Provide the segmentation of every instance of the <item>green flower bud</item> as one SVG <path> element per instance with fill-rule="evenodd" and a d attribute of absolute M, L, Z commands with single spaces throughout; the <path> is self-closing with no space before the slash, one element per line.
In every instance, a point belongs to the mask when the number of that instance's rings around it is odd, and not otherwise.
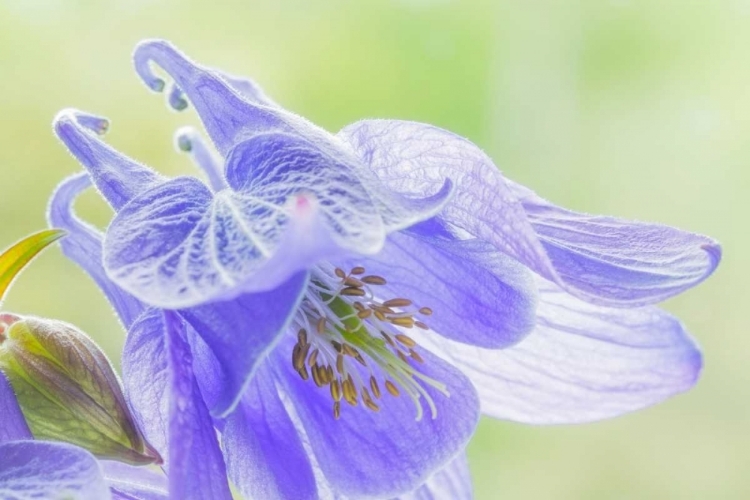
<path fill-rule="evenodd" d="M 34 437 L 38 439 L 67 442 L 83 447 L 99 458 L 118 460 L 135 465 L 162 463 L 159 455 L 146 441 L 137 426 L 124 398 L 119 380 L 106 356 L 88 336 L 73 326 L 60 321 L 0 313 L 0 367 L 16 394 L 19 405 Z"/>

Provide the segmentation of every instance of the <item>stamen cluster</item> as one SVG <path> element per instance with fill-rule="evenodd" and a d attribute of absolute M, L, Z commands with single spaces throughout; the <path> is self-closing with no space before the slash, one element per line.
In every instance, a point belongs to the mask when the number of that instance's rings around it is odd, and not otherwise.
<path fill-rule="evenodd" d="M 298 328 L 297 340 L 292 353 L 292 365 L 304 381 L 311 378 L 318 387 L 328 386 L 333 403 L 333 414 L 336 419 L 341 417 L 342 400 L 352 406 L 357 406 L 361 400 L 364 407 L 374 412 L 380 411 L 382 391 L 381 384 L 392 397 L 399 397 L 403 391 L 412 398 L 417 409 L 417 420 L 421 419 L 423 411 L 420 400 L 423 396 L 432 410 L 432 417 L 436 418 L 436 408 L 431 397 L 422 384 L 426 384 L 448 395 L 445 386 L 419 372 L 413 363 L 422 364 L 424 360 L 417 350 L 417 342 L 403 331 L 414 328 L 429 330 L 424 318 L 432 314 L 431 308 L 415 306 L 411 300 L 404 298 L 380 299 L 374 290 L 387 284 L 386 278 L 366 274 L 365 268 L 358 266 L 347 272 L 339 268 L 321 266 L 316 269 L 295 321 Z"/>

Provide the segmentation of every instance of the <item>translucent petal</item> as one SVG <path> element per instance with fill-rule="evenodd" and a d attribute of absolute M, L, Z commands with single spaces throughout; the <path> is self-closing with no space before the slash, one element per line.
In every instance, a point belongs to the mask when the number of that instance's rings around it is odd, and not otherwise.
<path fill-rule="evenodd" d="M 410 122 L 371 120 L 352 124 L 339 133 L 377 173 L 387 186 L 402 193 L 417 197 L 432 192 L 448 177 L 456 183 L 455 194 L 439 217 L 465 232 L 486 241 L 577 296 L 589 301 L 606 305 L 638 306 L 658 302 L 694 286 L 713 272 L 720 258 L 720 248 L 711 238 L 680 231 L 666 226 L 582 214 L 560 209 L 507 181 L 483 152 L 467 140 L 433 126 Z"/>
<path fill-rule="evenodd" d="M 113 500 L 168 500 L 168 486 L 166 476 L 162 473 L 142 467 L 133 467 L 120 462 L 100 461 L 104 476 L 110 489 Z"/>
<path fill-rule="evenodd" d="M 479 392 L 483 413 L 494 417 L 534 424 L 555 424 L 588 422 L 616 416 L 652 405 L 691 388 L 696 382 L 702 366 L 701 352 L 678 320 L 658 308 L 648 307 L 633 309 L 611 308 L 593 305 L 575 298 L 553 284 L 540 279 L 540 303 L 536 329 L 523 341 L 508 349 L 492 350 L 459 344 L 439 337 L 420 337 L 419 341 L 452 362 L 470 378 Z"/>
<path fill-rule="evenodd" d="M 67 444 L 36 441 L 17 441 L 0 445 L 0 498 L 16 500 L 34 500 L 42 498 L 46 500 L 107 500 L 111 498 L 109 490 L 103 478 L 99 464 L 93 456 L 84 450 Z"/>
<path fill-rule="evenodd" d="M 243 293 L 269 290 L 282 284 L 298 271 L 306 269 L 320 259 L 345 251 L 338 243 L 345 241 L 355 247 L 357 239 L 375 248 L 356 247 L 365 251 L 374 251 L 381 245 L 382 232 L 375 214 L 358 218 L 362 226 L 331 227 L 336 222 L 329 218 L 326 198 L 321 200 L 301 194 L 290 205 L 278 206 L 271 191 L 258 196 L 223 190 L 215 199 L 202 183 L 193 178 L 179 178 L 167 182 L 141 195 L 121 210 L 110 226 L 105 239 L 105 267 L 110 277 L 123 288 L 145 302 L 161 307 L 176 308 L 188 307 L 211 300 L 227 300 Z M 339 231 L 336 242 L 332 234 Z"/>
<path fill-rule="evenodd" d="M 424 485 L 411 493 L 399 496 L 397 500 L 470 500 L 474 499 L 472 482 L 468 460 L 465 453 L 461 453 L 455 458 L 445 467 L 431 476 Z"/>

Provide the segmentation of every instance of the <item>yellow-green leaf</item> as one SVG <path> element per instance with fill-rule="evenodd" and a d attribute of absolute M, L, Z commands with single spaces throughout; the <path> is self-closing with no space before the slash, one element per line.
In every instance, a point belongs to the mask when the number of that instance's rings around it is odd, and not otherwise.
<path fill-rule="evenodd" d="M 6 291 L 14 279 L 23 268 L 40 252 L 45 248 L 62 237 L 65 233 L 61 230 L 53 229 L 41 231 L 31 235 L 18 242 L 5 251 L 0 257 L 0 302 Z"/>

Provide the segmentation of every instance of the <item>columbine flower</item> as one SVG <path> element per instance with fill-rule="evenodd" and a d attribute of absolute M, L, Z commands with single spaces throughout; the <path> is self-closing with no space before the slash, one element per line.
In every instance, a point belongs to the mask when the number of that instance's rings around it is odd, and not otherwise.
<path fill-rule="evenodd" d="M 107 130 L 106 120 L 68 109 L 54 121 L 58 136 L 86 168 L 97 189 L 117 212 L 104 237 L 71 214 L 72 201 L 88 181 L 79 175 L 61 184 L 51 202 L 50 222 L 70 232 L 62 248 L 106 291 L 129 331 L 122 365 L 131 402 L 147 430 L 147 437 L 169 461 L 172 496 L 229 498 L 224 469 L 243 494 L 264 498 L 314 498 L 331 494 L 348 497 L 397 496 L 424 483 L 434 471 L 447 467 L 422 488 L 455 488 L 455 498 L 469 498 L 465 462 L 455 458 L 475 429 L 479 407 L 490 416 L 537 423 L 583 422 L 612 416 L 647 406 L 692 386 L 701 367 L 700 353 L 677 319 L 649 305 L 681 292 L 711 275 L 721 257 L 718 245 L 708 238 L 657 225 L 581 214 L 561 209 L 504 178 L 486 156 L 471 142 L 429 125 L 394 121 L 362 121 L 333 136 L 273 103 L 254 83 L 194 64 L 165 41 L 147 41 L 135 50 L 136 70 L 152 90 L 163 91 L 165 83 L 153 74 L 149 63 L 156 63 L 175 80 L 168 99 L 176 110 L 194 104 L 223 163 L 223 168 L 193 130 L 179 132 L 176 143 L 206 172 L 209 185 L 189 176 L 169 180 L 103 144 L 96 134 Z M 222 450 L 218 446 L 213 425 L 222 433 Z"/>

